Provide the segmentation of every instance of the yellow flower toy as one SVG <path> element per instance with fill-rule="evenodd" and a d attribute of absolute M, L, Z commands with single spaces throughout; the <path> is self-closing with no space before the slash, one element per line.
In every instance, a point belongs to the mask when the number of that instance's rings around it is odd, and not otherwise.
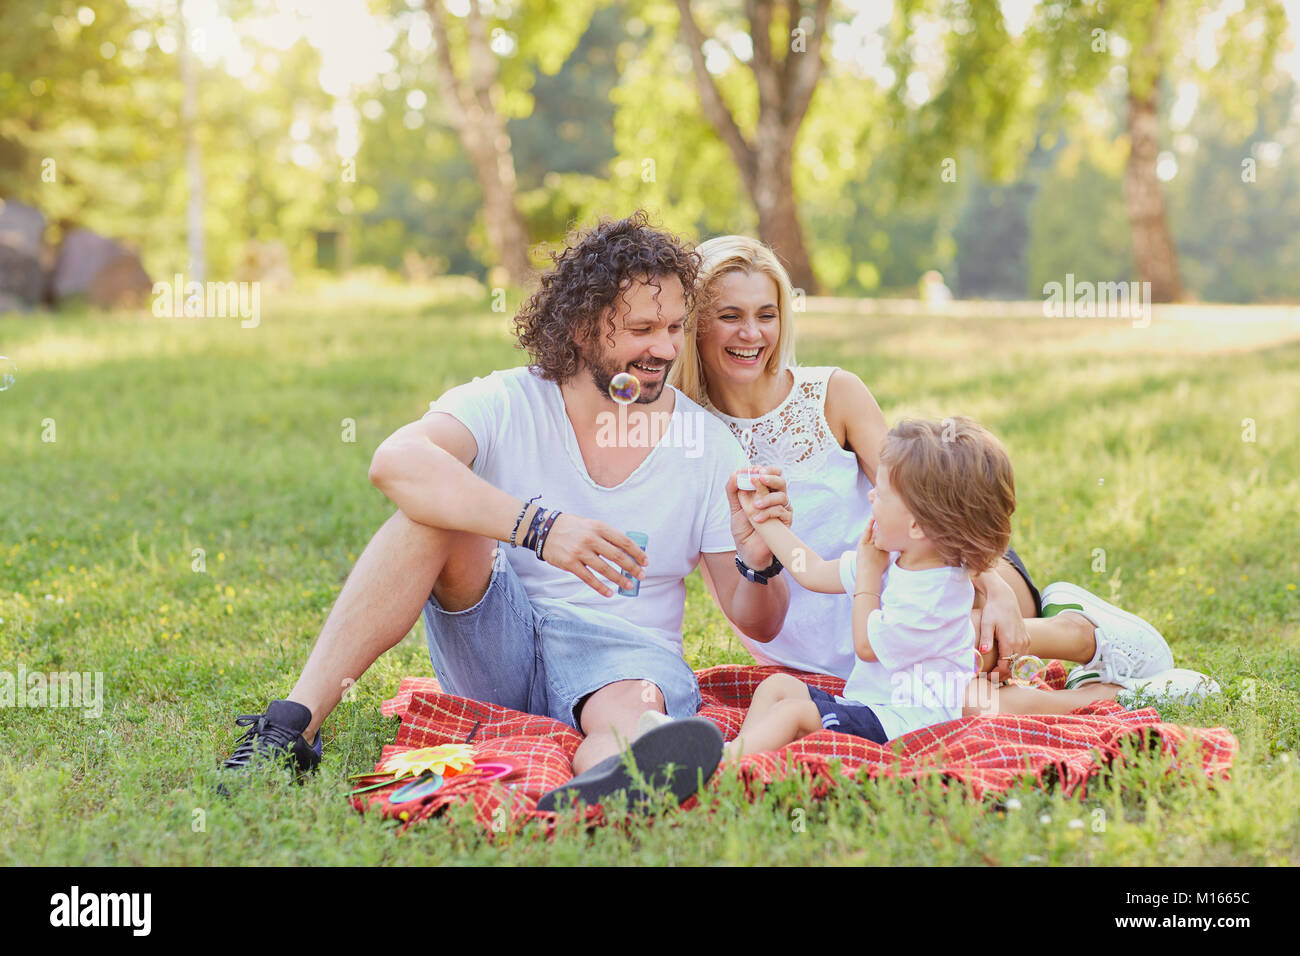
<path fill-rule="evenodd" d="M 407 776 L 418 776 L 426 772 L 438 773 L 447 779 L 474 768 L 474 748 L 466 744 L 445 744 L 398 753 L 391 756 L 380 766 L 380 772 L 394 774 L 394 780 Z"/>

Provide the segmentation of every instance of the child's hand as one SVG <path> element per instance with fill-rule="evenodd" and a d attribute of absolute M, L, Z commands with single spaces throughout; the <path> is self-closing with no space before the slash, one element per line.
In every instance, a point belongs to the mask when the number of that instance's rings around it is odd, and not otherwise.
<path fill-rule="evenodd" d="M 751 480 L 757 490 L 751 498 L 757 517 L 750 515 L 751 521 L 755 524 L 765 520 L 774 519 L 781 521 L 789 528 L 792 524 L 792 506 L 789 502 L 786 480 L 778 467 L 764 466 L 760 469 L 751 471 Z"/>
<path fill-rule="evenodd" d="M 882 573 L 889 564 L 890 556 L 888 551 L 880 549 L 875 543 L 875 534 L 876 524 L 873 516 L 864 532 L 858 544 L 858 574 L 868 569 L 877 573 Z"/>

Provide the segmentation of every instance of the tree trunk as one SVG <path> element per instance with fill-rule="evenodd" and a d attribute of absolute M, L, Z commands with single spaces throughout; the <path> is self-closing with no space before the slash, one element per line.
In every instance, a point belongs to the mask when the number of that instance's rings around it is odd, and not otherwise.
<path fill-rule="evenodd" d="M 472 0 L 466 20 L 468 69 L 466 78 L 458 77 L 453 60 L 442 0 L 426 0 L 426 7 L 432 21 L 437 45 L 436 57 L 440 78 L 446 92 L 442 99 L 474 168 L 484 197 L 483 214 L 489 245 L 513 285 L 526 288 L 533 280 L 526 226 L 516 204 L 517 184 L 510 139 L 505 119 L 495 107 L 499 93 L 495 55 L 490 48 L 485 22 L 476 0 Z"/>
<path fill-rule="evenodd" d="M 806 246 L 794 196 L 791 151 L 773 151 L 771 157 L 759 156 L 753 199 L 758 215 L 759 238 L 774 250 L 787 268 L 792 285 L 813 295 L 819 287 Z"/>
<path fill-rule="evenodd" d="M 517 186 L 510 142 L 504 121 L 495 113 L 489 118 L 477 121 L 472 117 L 461 133 L 462 142 L 470 158 L 484 196 L 483 215 L 489 243 L 500 265 L 505 269 L 511 283 L 523 288 L 532 281 L 533 271 L 528 255 L 528 241 L 526 227 L 515 201 Z"/>
<path fill-rule="evenodd" d="M 206 281 L 206 258 L 203 216 L 205 201 L 200 151 L 197 136 L 198 114 L 198 69 L 189 45 L 188 27 L 184 19 L 183 4 L 178 2 L 180 67 L 183 85 L 182 122 L 186 147 L 186 164 L 188 191 L 187 214 L 187 240 L 189 255 L 188 281 L 202 283 Z"/>
<path fill-rule="evenodd" d="M 1163 190 L 1156 169 L 1159 152 L 1158 98 L 1161 75 L 1161 29 L 1166 0 L 1158 0 L 1149 25 L 1150 29 L 1140 50 L 1134 50 L 1128 65 L 1129 79 L 1126 124 L 1130 142 L 1130 152 L 1124 173 L 1124 192 L 1130 223 L 1135 258 L 1140 279 L 1150 284 L 1152 302 L 1177 302 L 1183 297 L 1176 250 L 1168 228 Z"/>
<path fill-rule="evenodd" d="M 1124 178 L 1124 192 L 1130 221 L 1135 259 L 1141 281 L 1151 282 L 1151 296 L 1153 302 L 1177 302 L 1183 297 L 1176 250 L 1168 228 L 1163 190 L 1156 173 L 1156 164 L 1159 151 L 1156 96 L 1154 92 L 1144 100 L 1130 94 L 1128 99 L 1127 126 L 1131 145 Z"/>
<path fill-rule="evenodd" d="M 810 35 L 802 35 L 803 4 L 795 0 L 785 2 L 786 32 L 800 28 L 800 47 L 776 56 L 771 43 L 773 4 L 768 0 L 745 0 L 754 52 L 750 64 L 758 89 L 758 121 L 753 143 L 741 131 L 706 66 L 702 47 L 705 39 L 692 14 L 689 0 L 677 0 L 683 40 L 689 50 L 703 112 L 729 149 L 759 217 L 759 238 L 773 249 L 786 265 L 793 286 L 813 295 L 820 289 L 806 246 L 793 189 L 792 170 L 794 143 L 823 69 L 821 49 L 830 0 L 817 0 L 810 14 L 814 24 Z"/>

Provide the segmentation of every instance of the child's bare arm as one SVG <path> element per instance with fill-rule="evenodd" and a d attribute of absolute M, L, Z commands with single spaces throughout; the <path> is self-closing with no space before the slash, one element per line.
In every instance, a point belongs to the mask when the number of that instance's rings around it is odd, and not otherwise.
<path fill-rule="evenodd" d="M 839 575 L 838 560 L 829 561 L 816 554 L 784 524 L 778 521 L 764 521 L 755 525 L 757 531 L 773 553 L 799 584 L 809 590 L 821 593 L 845 593 Z M 751 518 L 755 510 L 752 504 L 757 492 L 739 491 L 739 498 L 747 516 Z M 755 474 L 754 481 L 761 483 L 761 476 Z"/>
<path fill-rule="evenodd" d="M 880 609 L 883 574 L 890 560 L 889 552 L 877 548 L 874 543 L 875 520 L 873 517 L 859 542 L 857 552 L 857 574 L 854 591 L 852 619 L 853 636 L 855 652 L 861 660 L 869 662 L 877 660 L 868 636 L 868 619 L 873 611 Z"/>

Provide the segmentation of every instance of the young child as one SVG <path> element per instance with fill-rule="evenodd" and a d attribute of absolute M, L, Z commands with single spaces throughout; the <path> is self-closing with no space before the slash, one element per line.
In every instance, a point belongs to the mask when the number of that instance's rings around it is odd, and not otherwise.
<path fill-rule="evenodd" d="M 727 745 L 727 757 L 779 748 L 820 729 L 834 729 L 881 743 L 919 728 L 961 717 L 966 691 L 978 668 L 971 614 L 975 593 L 969 576 L 991 567 L 1007 548 L 1015 502 L 1013 470 L 1005 449 L 993 435 L 971 419 L 960 417 L 941 421 L 903 420 L 888 432 L 872 493 L 873 516 L 856 549 L 830 561 L 812 554 L 786 526 L 773 520 L 756 524 L 758 532 L 797 582 L 813 591 L 851 595 L 854 645 L 858 659 L 840 696 L 833 696 L 787 675 L 771 675 L 757 689 L 738 738 Z M 741 491 L 738 497 L 749 515 L 755 493 Z"/>

